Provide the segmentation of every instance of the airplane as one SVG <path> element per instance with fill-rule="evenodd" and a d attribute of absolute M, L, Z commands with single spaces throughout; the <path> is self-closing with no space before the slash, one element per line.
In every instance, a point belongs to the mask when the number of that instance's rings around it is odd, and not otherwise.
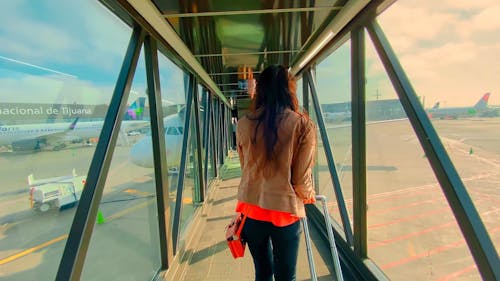
<path fill-rule="evenodd" d="M 441 108 L 439 102 L 432 108 L 427 110 L 428 115 L 432 118 L 451 119 L 456 119 L 460 117 L 470 117 L 477 116 L 484 112 L 488 111 L 488 100 L 490 96 L 490 93 L 485 93 L 481 98 L 474 106 L 470 107 L 451 107 Z"/>
<path fill-rule="evenodd" d="M 30 151 L 39 150 L 45 146 L 51 145 L 53 150 L 58 150 L 64 147 L 66 142 L 81 139 L 87 139 L 99 136 L 104 123 L 104 121 L 100 121 L 78 122 L 79 118 L 78 116 L 72 123 L 48 123 L 34 124 L 12 125 L 6 125 L 0 126 L 0 146 L 7 145 L 11 145 L 13 151 Z M 126 132 L 143 128 L 149 125 L 149 121 L 135 120 L 122 121 L 121 127 L 121 131 Z M 141 111 L 140 107 L 144 105 L 143 101 L 138 98 L 130 107 L 134 112 Z M 127 111 L 127 115 L 131 114 Z"/>
<path fill-rule="evenodd" d="M 164 126 L 164 135 L 166 147 L 167 161 L 169 168 L 175 168 L 179 165 L 181 156 L 183 135 L 184 131 L 184 110 L 182 109 L 177 113 L 167 116 L 163 118 Z M 147 168 L 153 168 L 153 152 L 151 135 L 147 135 L 141 139 L 131 147 L 129 155 L 131 162 L 136 165 Z"/>

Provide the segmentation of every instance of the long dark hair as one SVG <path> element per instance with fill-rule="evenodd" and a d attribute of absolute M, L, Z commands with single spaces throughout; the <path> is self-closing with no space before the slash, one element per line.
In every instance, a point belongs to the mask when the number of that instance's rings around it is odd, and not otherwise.
<path fill-rule="evenodd" d="M 281 119 L 279 115 L 284 112 L 287 108 L 298 113 L 298 101 L 296 95 L 296 83 L 294 77 L 289 74 L 288 69 L 281 65 L 271 65 L 262 71 L 256 81 L 256 94 L 250 108 L 253 113 L 254 118 L 250 119 L 258 121 L 252 141 L 255 145 L 257 137 L 257 131 L 260 125 L 263 125 L 263 139 L 265 143 L 265 147 L 266 157 L 268 160 L 274 158 L 274 148 L 278 140 L 278 129 Z"/>

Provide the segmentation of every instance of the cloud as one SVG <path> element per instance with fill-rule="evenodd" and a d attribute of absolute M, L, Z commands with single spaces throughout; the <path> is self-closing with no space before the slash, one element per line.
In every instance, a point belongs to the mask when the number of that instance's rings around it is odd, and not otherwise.
<path fill-rule="evenodd" d="M 496 0 L 477 0 L 473 1 L 467 0 L 445 0 L 441 1 L 436 1 L 433 3 L 428 3 L 434 5 L 434 7 L 441 9 L 452 10 L 467 11 L 471 11 L 482 10 L 493 5 L 499 2 Z"/>
<path fill-rule="evenodd" d="M 37 2 L 18 0 L 20 1 L 0 1 L 1 14 L 0 21 L 0 56 L 7 58 L 0 66 L 1 99 L 6 102 L 79 103 L 92 104 L 109 103 L 131 34 L 131 29 L 97 1 L 47 1 Z M 145 71 L 143 55 L 141 56 L 132 85 L 144 92 Z M 48 69 L 73 75 L 77 79 L 65 79 L 41 69 Z M 15 63 L 15 61 L 27 63 Z"/>
<path fill-rule="evenodd" d="M 470 23 L 471 28 L 471 32 L 478 31 L 498 31 L 500 28 L 500 21 L 499 17 L 500 13 L 500 4 L 495 6 L 489 7 L 483 10 L 473 17 Z"/>
<path fill-rule="evenodd" d="M 457 16 L 448 11 L 442 12 L 431 9 L 427 9 L 425 5 L 421 5 L 415 6 L 403 1 L 398 1 L 381 15 L 378 19 L 385 32 L 391 35 L 391 43 L 399 50 L 404 52 L 419 42 L 434 40 L 444 34 L 449 32 L 450 22 L 457 21 Z"/>
<path fill-rule="evenodd" d="M 0 54 L 4 56 L 51 68 L 73 68 L 77 66 L 94 67 L 97 72 L 117 73 L 124 55 L 131 32 L 131 28 L 127 26 L 115 16 L 110 14 L 103 6 L 96 1 L 58 1 L 38 2 L 34 4 L 30 1 L 15 1 L 15 4 L 2 3 L 0 7 L 4 12 L 0 20 Z M 74 12 L 76 6 L 78 11 Z M 64 72 L 65 70 L 57 69 Z"/>
<path fill-rule="evenodd" d="M 161 53 L 159 56 L 159 62 L 160 82 L 162 99 L 163 99 L 175 104 L 185 104 L 184 74 L 179 68 L 163 55 Z"/>
<path fill-rule="evenodd" d="M 500 65 L 494 62 L 500 61 L 500 22 L 498 18 L 500 11 L 500 6 L 496 0 L 463 1 L 459 0 L 434 1 L 428 0 L 419 2 L 417 7 L 410 1 L 402 0 L 395 3 L 379 17 L 380 25 L 388 38 L 410 80 L 418 95 L 425 95 L 428 101 L 447 101 L 447 106 L 458 105 L 472 105 L 485 92 L 491 92 L 490 104 L 500 104 L 500 85 L 495 74 L 500 72 Z M 368 72 L 373 75 L 382 70 L 379 64 L 371 64 Z"/>
<path fill-rule="evenodd" d="M 26 75 L 19 78 L 0 78 L 0 84 L 2 88 L 1 102 L 24 103 L 67 103 L 90 104 L 106 104 L 110 101 L 113 91 L 113 87 L 95 85 L 87 81 L 81 81 L 76 79 L 66 78 L 62 78 L 59 76 L 40 76 Z"/>

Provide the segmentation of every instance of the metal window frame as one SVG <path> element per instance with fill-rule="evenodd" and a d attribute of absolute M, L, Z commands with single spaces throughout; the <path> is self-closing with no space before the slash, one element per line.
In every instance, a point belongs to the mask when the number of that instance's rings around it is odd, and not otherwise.
<path fill-rule="evenodd" d="M 353 246 L 353 237 L 352 230 L 347 210 L 340 183 L 336 169 L 332 151 L 330 145 L 324 122 L 320 105 L 318 100 L 316 88 L 316 83 L 311 73 L 311 69 L 307 69 L 304 73 L 304 75 L 307 79 L 310 89 L 311 98 L 315 111 L 319 130 L 325 152 L 326 157 L 330 175 L 332 180 L 333 186 L 341 217 L 346 241 L 349 245 Z"/>
<path fill-rule="evenodd" d="M 173 260 L 173 252 L 172 239 L 170 239 L 169 230 L 171 213 L 170 206 L 170 200 L 168 196 L 169 185 L 168 178 L 168 170 L 164 132 L 163 114 L 162 109 L 160 80 L 158 62 L 158 54 L 156 40 L 147 35 L 144 42 L 146 67 L 146 74 L 148 90 L 147 93 L 149 102 L 153 155 L 157 205 L 159 230 L 159 237 L 161 261 L 161 269 L 168 269 L 169 262 Z"/>
<path fill-rule="evenodd" d="M 204 122 L 205 120 L 204 129 L 204 141 L 203 139 L 205 152 L 204 165 L 204 169 L 205 167 L 204 174 L 205 188 L 207 191 L 208 187 L 208 172 L 209 158 L 211 131 L 211 108 L 212 110 L 211 101 L 211 96 L 205 88 L 204 91 L 206 93 L 205 108 L 205 117 Z"/>
<path fill-rule="evenodd" d="M 164 46 L 168 48 L 171 54 L 184 70 L 197 76 L 201 82 L 225 104 L 230 105 L 227 99 L 220 91 L 216 84 L 202 66 L 176 32 L 159 11 L 152 1 L 134 0 L 116 0 L 130 15 Z M 108 2 L 112 0 L 100 0 Z"/>
<path fill-rule="evenodd" d="M 357 256 L 363 259 L 367 257 L 368 246 L 367 245 L 367 193 L 366 170 L 366 121 L 365 98 L 366 94 L 365 89 L 365 46 L 364 31 L 363 27 L 356 27 L 351 32 L 351 101 L 352 123 L 351 131 L 352 133 L 352 158 L 353 210 L 353 225 L 354 251 Z"/>
<path fill-rule="evenodd" d="M 175 256 L 178 249 L 178 245 L 180 233 L 180 223 L 182 212 L 182 200 L 184 187 L 185 173 L 187 161 L 188 142 L 190 133 L 190 127 L 191 115 L 193 99 L 195 84 L 195 77 L 191 74 L 184 74 L 188 76 L 187 91 L 186 106 L 185 110 L 184 131 L 182 143 L 182 150 L 180 163 L 179 168 L 175 207 L 174 216 L 172 227 L 172 238 L 173 252 Z"/>
<path fill-rule="evenodd" d="M 197 190 L 196 194 L 198 195 L 195 199 L 195 203 L 202 203 L 205 199 L 205 185 L 203 169 L 203 161 L 202 154 L 203 144 L 201 140 L 200 123 L 200 109 L 198 96 L 199 96 L 198 88 L 196 84 L 196 78 L 195 83 L 193 97 L 194 114 L 195 128 L 194 143 L 196 144 L 196 148 L 195 148 L 197 160 L 195 163 L 194 171 L 193 172 L 198 174 L 198 183 Z"/>
<path fill-rule="evenodd" d="M 413 88 L 389 42 L 376 20 L 372 19 L 366 26 L 371 39 L 408 117 L 442 189 L 471 252 L 481 275 L 484 280 L 500 280 L 500 262 L 497 252 L 473 203 L 462 181 L 421 104 Z"/>
<path fill-rule="evenodd" d="M 93 156 L 87 176 L 85 187 L 82 193 L 79 201 L 57 273 L 55 280 L 59 281 L 68 280 L 79 280 L 82 272 L 87 252 L 94 227 L 107 176 L 118 137 L 121 122 L 126 109 L 126 102 L 127 102 L 145 34 L 141 27 L 134 26 L 110 103 L 96 149 Z"/>
<path fill-rule="evenodd" d="M 211 156 L 213 170 L 214 172 L 214 177 L 218 177 L 219 175 L 217 147 L 216 131 L 216 127 L 215 122 L 216 114 L 215 99 L 214 99 L 210 101 L 210 106 L 212 110 L 212 111 L 210 115 L 210 132 L 211 130 L 210 139 L 210 148 L 212 152 Z"/>

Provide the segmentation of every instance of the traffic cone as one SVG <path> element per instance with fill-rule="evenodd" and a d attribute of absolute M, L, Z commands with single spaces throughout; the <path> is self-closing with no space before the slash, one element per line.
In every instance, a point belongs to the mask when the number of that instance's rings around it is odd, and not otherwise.
<path fill-rule="evenodd" d="M 97 220 L 97 224 L 101 224 L 105 223 L 105 219 L 101 211 L 98 211 Z"/>

